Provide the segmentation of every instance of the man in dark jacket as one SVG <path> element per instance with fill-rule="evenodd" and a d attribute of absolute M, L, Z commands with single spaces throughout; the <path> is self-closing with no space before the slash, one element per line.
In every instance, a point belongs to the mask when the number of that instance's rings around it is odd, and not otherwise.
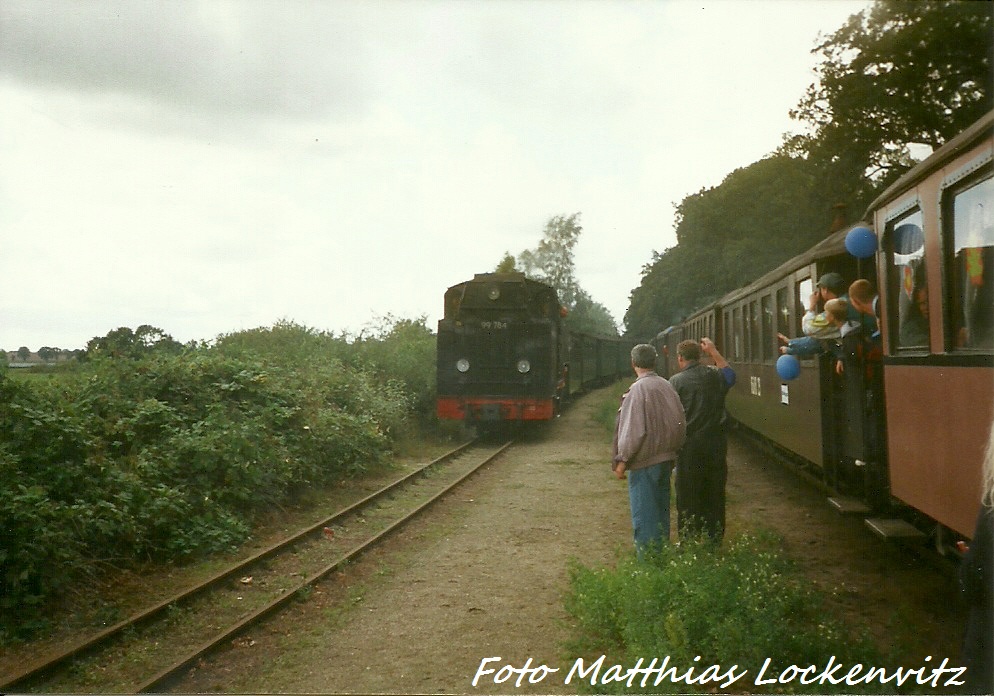
<path fill-rule="evenodd" d="M 692 340 L 683 341 L 677 345 L 677 360 L 680 371 L 669 380 L 679 396 L 685 410 L 687 422 L 686 440 L 677 460 L 676 473 L 676 488 L 679 532 L 681 536 L 703 532 L 716 543 L 722 539 L 725 525 L 725 487 L 727 476 L 727 442 L 725 428 L 725 396 L 737 378 L 734 371 L 709 338 L 704 338 L 699 342 Z M 702 352 L 707 354 L 715 363 L 714 367 L 701 364 Z"/>

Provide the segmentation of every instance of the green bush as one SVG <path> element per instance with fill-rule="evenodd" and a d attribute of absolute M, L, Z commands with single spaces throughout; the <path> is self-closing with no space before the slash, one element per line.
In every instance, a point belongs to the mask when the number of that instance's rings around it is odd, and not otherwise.
<path fill-rule="evenodd" d="M 392 317 L 386 317 L 378 328 L 368 336 L 356 342 L 357 354 L 368 367 L 396 383 L 396 388 L 405 392 L 411 399 L 411 410 L 424 422 L 434 418 L 436 398 L 436 337 L 426 325 L 424 316 L 417 320 L 398 320 Z"/>
<path fill-rule="evenodd" d="M 51 499 L 43 487 L 19 482 L 17 478 L 18 464 L 15 457 L 0 447 L 0 510 L 2 514 L 3 542 L 0 547 L 0 613 L 5 619 L 0 627 L 0 636 L 9 633 L 15 636 L 29 634 L 45 625 L 43 607 L 53 594 L 63 591 L 69 584 L 70 575 L 65 572 L 66 567 L 77 567 L 83 555 L 74 527 L 72 511 L 65 504 Z"/>
<path fill-rule="evenodd" d="M 812 589 L 777 551 L 777 541 L 768 535 L 729 539 L 722 548 L 703 541 L 682 542 L 679 546 L 668 546 L 644 561 L 625 560 L 615 569 L 589 569 L 574 563 L 570 571 L 571 585 L 564 604 L 577 625 L 576 637 L 568 647 L 574 654 L 605 654 L 609 663 L 634 665 L 638 659 L 669 656 L 671 664 L 697 668 L 699 675 L 707 665 L 721 665 L 724 672 L 734 664 L 749 672 L 745 689 L 759 692 L 771 687 L 752 683 L 768 658 L 767 677 L 789 666 L 825 665 L 829 655 L 846 664 L 879 664 L 879 655 L 866 635 L 853 635 L 851 629 L 829 614 L 825 597 Z M 696 685 L 668 679 L 648 690 L 636 683 L 629 691 L 660 692 L 715 691 L 715 682 Z M 626 683 L 598 684 L 597 690 L 626 691 Z M 826 692 L 826 685 L 808 686 L 810 692 Z M 884 691 L 880 684 L 862 685 L 869 691 Z M 834 687 L 844 693 L 853 693 L 853 685 Z M 794 682 L 788 687 L 791 692 L 806 688 Z"/>
<path fill-rule="evenodd" d="M 43 381 L 12 380 L 0 370 L 0 514 L 0 609 L 0 634 L 21 635 L 38 626 L 46 604 L 88 575 L 97 562 L 125 565 L 148 561 L 171 562 L 234 548 L 247 537 L 259 512 L 286 502 L 303 489 L 356 475 L 390 451 L 394 438 L 423 404 L 434 374 L 434 338 L 415 322 L 401 322 L 381 335 L 351 342 L 284 321 L 276 326 L 219 337 L 215 343 L 124 354 L 97 350 L 77 368 Z"/>

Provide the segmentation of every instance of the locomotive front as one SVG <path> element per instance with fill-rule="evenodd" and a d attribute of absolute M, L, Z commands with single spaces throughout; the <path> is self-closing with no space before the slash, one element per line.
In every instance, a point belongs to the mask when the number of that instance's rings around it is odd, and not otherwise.
<path fill-rule="evenodd" d="M 559 392 L 563 385 L 560 305 L 554 289 L 517 273 L 476 274 L 472 280 L 450 287 L 445 294 L 444 317 L 438 323 L 437 354 L 437 413 L 440 418 L 494 425 L 503 422 L 538 421 L 551 419 L 557 411 Z"/>

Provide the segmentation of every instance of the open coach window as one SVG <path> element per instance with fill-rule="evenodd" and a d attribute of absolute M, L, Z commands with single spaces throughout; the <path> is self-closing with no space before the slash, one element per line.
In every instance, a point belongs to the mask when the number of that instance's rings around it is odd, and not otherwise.
<path fill-rule="evenodd" d="M 762 358 L 763 362 L 772 362 L 775 357 L 775 347 L 778 343 L 775 341 L 774 324 L 774 317 L 773 300 L 772 295 L 764 295 L 761 299 L 761 315 L 762 319 L 761 334 Z"/>
<path fill-rule="evenodd" d="M 797 294 L 795 301 L 797 309 L 792 330 L 784 333 L 789 336 L 802 336 L 802 318 L 807 310 L 811 296 L 815 290 L 814 280 L 810 278 L 806 278 L 797 284 Z"/>
<path fill-rule="evenodd" d="M 929 290 L 926 279 L 924 235 L 922 229 L 922 213 L 917 209 L 902 217 L 887 224 L 887 275 L 888 295 L 892 298 L 890 307 L 892 316 L 896 316 L 896 325 L 892 320 L 891 327 L 897 329 L 892 335 L 896 336 L 895 346 L 900 349 L 927 349 L 929 342 Z"/>
<path fill-rule="evenodd" d="M 947 277 L 949 284 L 949 339 L 951 350 L 990 350 L 994 347 L 994 303 L 991 298 L 994 290 L 994 180 L 988 173 L 987 179 L 969 181 L 963 186 L 949 190 L 944 201 L 944 214 L 947 261 Z"/>

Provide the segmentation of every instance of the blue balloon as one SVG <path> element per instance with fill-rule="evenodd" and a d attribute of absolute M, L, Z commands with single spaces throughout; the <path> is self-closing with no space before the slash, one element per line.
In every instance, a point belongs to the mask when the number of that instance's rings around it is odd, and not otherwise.
<path fill-rule="evenodd" d="M 865 227 L 855 227 L 847 233 L 845 240 L 845 246 L 848 252 L 853 256 L 860 259 L 868 258 L 874 255 L 877 249 L 877 238 L 873 231 Z"/>
<path fill-rule="evenodd" d="M 800 364 L 796 356 L 785 354 L 778 358 L 776 365 L 776 370 L 781 379 L 789 381 L 798 377 L 800 373 Z"/>

